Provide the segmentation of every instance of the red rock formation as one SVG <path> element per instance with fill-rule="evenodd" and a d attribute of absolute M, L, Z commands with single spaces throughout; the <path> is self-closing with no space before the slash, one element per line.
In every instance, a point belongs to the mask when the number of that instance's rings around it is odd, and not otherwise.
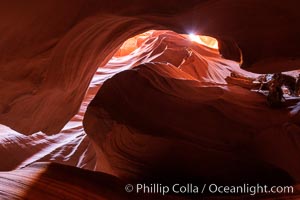
<path fill-rule="evenodd" d="M 1 111 L 0 122 L 10 126 L 26 135 L 41 130 L 47 133 L 57 133 L 63 126 L 76 112 L 83 98 L 86 89 L 97 67 L 102 66 L 109 60 L 118 46 L 128 38 L 143 31 L 151 29 L 168 29 L 183 33 L 194 32 L 219 38 L 221 54 L 228 58 L 240 59 L 238 46 L 243 54 L 243 66 L 250 70 L 262 72 L 286 71 L 299 68 L 299 29 L 296 23 L 300 18 L 297 6 L 299 1 L 289 1 L 283 4 L 279 1 L 248 0 L 243 2 L 230 0 L 208 1 L 191 1 L 183 3 L 179 1 L 143 1 L 145 3 L 128 1 L 75 1 L 71 3 L 64 1 L 56 1 L 40 2 L 32 0 L 28 2 L 18 4 L 13 1 L 8 3 L 2 3 L 1 10 L 2 20 L 1 27 L 3 39 L 0 44 L 1 60 L 1 95 L 0 109 Z M 67 102 L 70 105 L 68 109 L 64 106 Z M 48 111 L 50 104 L 52 112 Z"/>
<path fill-rule="evenodd" d="M 21 155 L 14 154 L 8 162 L 2 165 L 0 169 L 11 169 L 23 167 L 33 162 L 52 160 L 82 168 L 104 171 L 115 175 L 122 179 L 139 179 L 155 174 L 166 175 L 171 164 L 177 167 L 167 177 L 172 177 L 176 172 L 186 171 L 185 177 L 198 176 L 218 177 L 224 181 L 238 182 L 244 178 L 258 178 L 253 171 L 258 170 L 262 176 L 269 171 L 276 172 L 277 179 L 271 180 L 266 176 L 264 181 L 276 181 L 289 179 L 286 174 L 299 184 L 299 105 L 294 105 L 290 109 L 272 110 L 266 106 L 264 97 L 236 86 L 228 86 L 224 78 L 233 70 L 252 77 L 257 75 L 241 70 L 239 66 L 250 71 L 268 73 L 300 69 L 299 28 L 296 23 L 300 20 L 298 0 L 281 1 L 253 0 L 236 1 L 232 0 L 196 0 L 136 1 L 122 0 L 106 1 L 102 0 L 46 1 L 29 0 L 24 3 L 14 1 L 0 2 L 0 28 L 2 38 L 0 42 L 0 123 L 10 127 L 16 131 L 2 137 L 1 155 L 6 156 L 7 152 L 18 151 Z M 218 39 L 220 54 L 215 50 L 194 44 L 172 32 L 157 32 L 142 45 L 141 52 L 109 61 L 126 39 L 151 29 L 170 30 L 185 34 L 193 33 L 211 36 Z M 85 118 L 85 129 L 92 140 L 86 138 L 81 122 L 87 105 L 102 83 L 110 77 L 89 108 Z M 196 166 L 187 166 L 177 160 L 194 161 Z M 216 173 L 218 165 L 229 167 Z M 89 85 L 95 72 L 97 76 L 88 91 Z M 136 66 L 141 67 L 120 74 L 114 75 Z M 208 162 L 202 166 L 202 157 Z M 245 157 L 253 159 L 250 164 Z M 168 149 L 175 149 L 172 154 Z M 233 178 L 227 175 L 233 173 Z"/>
<path fill-rule="evenodd" d="M 259 162 L 273 163 L 276 167 L 288 171 L 296 180 L 300 179 L 298 157 L 299 146 L 295 148 L 290 146 L 293 140 L 300 140 L 297 135 L 300 131 L 300 127 L 293 123 L 293 117 L 289 116 L 289 110 L 274 110 L 265 105 L 265 97 L 236 86 L 226 85 L 225 77 L 233 70 L 238 70 L 237 64 L 221 58 L 216 50 L 207 49 L 171 32 L 159 32 L 160 36 L 150 37 L 139 49 L 139 53 L 129 55 L 127 60 L 122 58 L 122 64 L 124 68 L 138 64 L 147 60 L 153 62 L 140 65 L 132 70 L 123 72 L 106 81 L 88 108 L 84 122 L 85 129 L 92 140 L 99 155 L 105 155 L 99 163 L 107 163 L 101 170 L 115 175 L 125 179 L 140 179 L 152 177 L 172 179 L 178 175 L 180 179 L 200 177 L 205 180 L 217 181 L 217 177 L 221 177 L 221 181 L 234 182 L 254 178 L 263 181 L 263 177 L 271 168 L 259 174 L 259 170 L 265 168 Z M 271 159 L 273 154 L 267 155 L 269 151 L 276 151 L 279 147 L 267 144 L 268 138 L 289 153 L 290 158 L 283 156 L 279 159 Z M 110 62 L 106 67 L 110 69 L 117 68 L 119 63 Z M 256 76 L 241 70 L 239 72 L 252 76 Z M 185 165 L 189 161 L 194 165 Z M 181 166 L 178 160 L 184 161 Z M 276 135 L 269 134 L 278 131 Z M 281 179 L 275 177 L 275 182 Z M 166 59 L 168 63 L 162 63 Z"/>

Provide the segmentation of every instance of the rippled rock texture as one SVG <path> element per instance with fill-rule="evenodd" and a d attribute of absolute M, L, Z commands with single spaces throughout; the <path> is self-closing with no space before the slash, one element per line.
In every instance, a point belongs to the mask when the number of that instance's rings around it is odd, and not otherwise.
<path fill-rule="evenodd" d="M 49 188 L 49 199 L 59 193 L 64 197 L 76 197 L 76 191 L 62 192 L 59 186 L 81 188 L 79 193 L 91 194 L 93 198 L 127 199 L 119 189 L 119 185 L 130 180 L 162 179 L 175 180 L 192 177 L 196 181 L 211 181 L 239 183 L 243 180 L 253 181 L 262 180 L 267 183 L 289 183 L 298 184 L 300 179 L 299 136 L 300 132 L 299 105 L 273 110 L 268 107 L 264 96 L 233 85 L 228 85 L 225 79 L 232 71 L 254 78 L 259 75 L 242 70 L 244 69 L 257 73 L 269 73 L 299 69 L 300 46 L 298 23 L 300 19 L 298 0 L 281 1 L 253 0 L 236 1 L 232 0 L 191 0 L 187 1 L 175 0 L 158 1 L 122 0 L 106 1 L 102 0 L 44 1 L 30 0 L 22 3 L 14 1 L 0 3 L 1 36 L 0 47 L 0 107 L 1 139 L 0 153 L 2 157 L 1 170 L 15 170 L 2 173 L 1 191 L 7 191 L 8 199 L 26 197 L 26 192 L 20 195 L 14 192 L 24 188 L 19 182 L 42 182 L 43 178 L 20 177 L 44 170 L 48 165 L 27 166 L 38 161 L 49 161 L 78 167 L 74 169 L 57 164 L 45 182 L 59 179 L 56 175 L 70 170 L 64 179 L 54 183 L 54 188 Z M 200 45 L 177 33 L 184 34 L 192 33 L 211 36 L 218 39 L 219 49 L 213 49 Z M 103 183 L 103 176 L 83 169 L 105 172 L 109 174 L 108 182 L 116 180 L 107 191 L 117 191 L 106 194 L 83 185 L 93 179 L 92 183 Z M 125 40 L 148 30 L 155 30 L 137 42 L 135 50 L 129 54 L 118 49 Z M 41 194 L 37 192 L 42 187 L 32 187 L 34 194 L 28 198 L 39 199 Z M 81 174 L 72 187 L 70 182 L 75 173 Z M 13 181 L 16 187 L 10 187 Z"/>
<path fill-rule="evenodd" d="M 141 180 L 156 179 L 173 180 L 196 179 L 200 181 L 214 181 L 238 183 L 246 180 L 250 182 L 263 181 L 277 183 L 288 181 L 281 172 L 275 169 L 283 169 L 294 176 L 296 180 L 300 179 L 298 158 L 299 146 L 293 146 L 294 140 L 298 141 L 300 128 L 286 109 L 282 110 L 273 110 L 267 106 L 264 96 L 236 86 L 225 84 L 224 75 L 228 74 L 233 70 L 238 70 L 248 76 L 258 76 L 238 69 L 237 63 L 220 58 L 217 51 L 192 43 L 178 35 L 171 32 L 165 32 L 146 41 L 140 48 L 141 56 L 150 49 L 146 47 L 151 46 L 151 52 L 155 52 L 157 56 L 150 62 L 139 65 L 132 69 L 120 73 L 105 82 L 89 106 L 84 119 L 84 126 L 87 133 L 93 141 L 99 154 L 105 155 L 100 163 L 106 163 L 102 170 L 125 179 Z M 170 58 L 168 63 L 162 61 L 170 57 L 168 55 L 178 55 L 175 59 Z M 184 59 L 180 62 L 176 62 L 180 55 Z M 180 41 L 171 45 L 170 41 Z M 113 61 L 107 67 L 112 68 Z M 269 173 L 273 174 L 274 179 L 270 177 Z M 273 167 L 266 164 L 272 163 Z M 276 159 L 272 156 L 276 153 Z M 201 47 L 201 51 L 196 49 Z"/>
<path fill-rule="evenodd" d="M 50 134 L 58 132 L 77 111 L 90 81 L 97 68 L 105 65 L 119 45 L 130 37 L 150 29 L 168 29 L 183 33 L 193 32 L 204 35 L 209 35 L 219 39 L 221 55 L 239 61 L 243 60 L 243 66 L 250 70 L 267 72 L 286 71 L 299 68 L 299 26 L 296 25 L 300 18 L 298 10 L 298 1 L 288 1 L 284 4 L 280 1 L 255 0 L 237 1 L 230 0 L 208 1 L 192 1 L 183 2 L 178 0 L 158 1 L 111 1 L 77 0 L 72 2 L 62 1 L 52 1 L 40 2 L 32 0 L 25 3 L 17 3 L 13 1 L 1 3 L 1 18 L 3 22 L 0 27 L 3 39 L 0 44 L 1 61 L 0 59 L 1 81 L 0 122 L 11 127 L 24 134 L 29 134 L 40 131 Z"/>

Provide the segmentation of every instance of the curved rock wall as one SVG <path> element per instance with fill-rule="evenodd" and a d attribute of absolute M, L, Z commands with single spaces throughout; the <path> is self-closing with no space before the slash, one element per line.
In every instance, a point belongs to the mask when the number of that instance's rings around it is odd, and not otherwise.
<path fill-rule="evenodd" d="M 267 105 L 265 96 L 234 85 L 227 84 L 225 78 L 233 71 L 253 78 L 259 75 L 240 70 L 238 63 L 221 58 L 218 51 L 192 42 L 178 34 L 168 31 L 156 31 L 140 46 L 138 51 L 124 57 L 114 58 L 102 69 L 116 74 L 104 82 L 97 94 L 88 106 L 84 119 L 84 127 L 95 148 L 100 166 L 99 170 L 119 177 L 125 180 L 172 180 L 176 181 L 181 180 L 210 181 L 236 184 L 240 181 L 267 182 L 274 184 L 282 183 L 291 177 L 297 184 L 300 180 L 299 145 L 299 114 L 292 115 L 292 108 L 274 110 Z M 269 172 L 274 177 L 271 181 Z"/>
<path fill-rule="evenodd" d="M 7 125 L 24 134 L 30 134 L 41 130 L 49 134 L 58 132 L 63 126 L 77 111 L 90 81 L 97 68 L 103 66 L 110 58 L 118 46 L 129 37 L 149 29 L 168 29 L 183 33 L 193 32 L 218 38 L 221 42 L 220 52 L 228 58 L 239 60 L 242 50 L 243 66 L 250 70 L 260 72 L 282 71 L 299 68 L 299 28 L 297 24 L 300 18 L 297 7 L 298 1 L 291 0 L 284 3 L 278 0 L 272 1 L 251 0 L 241 1 L 228 0 L 206 1 L 157 1 L 84 1 L 78 0 L 71 3 L 66 1 L 47 1 L 42 3 L 36 0 L 32 0 L 25 3 L 11 2 L 1 2 L 1 24 L 0 28 L 2 37 L 0 44 L 1 57 L 0 62 L 1 78 L 0 123 Z"/>

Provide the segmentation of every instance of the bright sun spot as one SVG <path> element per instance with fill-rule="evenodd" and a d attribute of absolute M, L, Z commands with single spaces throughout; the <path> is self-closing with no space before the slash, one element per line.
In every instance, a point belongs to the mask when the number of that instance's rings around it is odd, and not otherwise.
<path fill-rule="evenodd" d="M 209 47 L 211 48 L 218 49 L 218 42 L 215 38 L 208 36 L 206 36 L 196 35 L 192 33 L 188 35 L 190 40 L 198 43 Z"/>

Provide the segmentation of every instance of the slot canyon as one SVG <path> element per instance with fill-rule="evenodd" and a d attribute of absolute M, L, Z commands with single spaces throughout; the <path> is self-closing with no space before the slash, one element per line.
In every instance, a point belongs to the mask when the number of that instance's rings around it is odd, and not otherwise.
<path fill-rule="evenodd" d="M 114 200 L 149 199 L 263 199 L 300 199 L 300 2 L 296 0 L 164 0 L 72 0 L 36 0 L 20 1 L 0 1 L 0 156 L 0 199 L 110 199 Z"/>

